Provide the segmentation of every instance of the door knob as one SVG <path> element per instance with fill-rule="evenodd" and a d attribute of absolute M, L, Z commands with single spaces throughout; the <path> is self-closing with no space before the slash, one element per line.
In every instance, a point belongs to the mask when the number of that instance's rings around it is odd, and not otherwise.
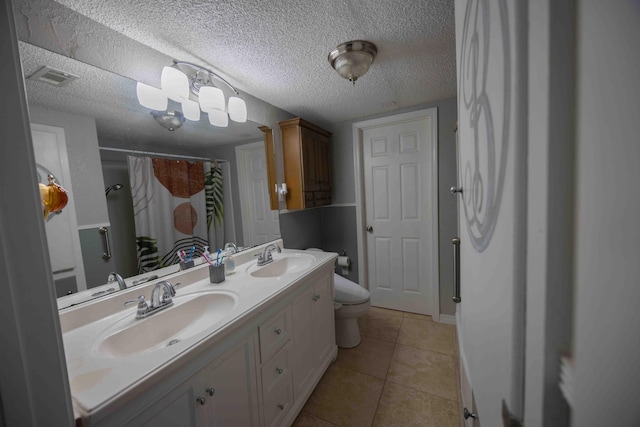
<path fill-rule="evenodd" d="M 374 232 L 373 231 L 373 227 L 369 225 L 369 226 L 366 227 L 366 231 L 370 233 Z"/>
<path fill-rule="evenodd" d="M 458 193 L 462 194 L 463 192 L 463 191 L 462 187 L 458 187 L 452 186 L 450 189 L 451 195 L 456 195 L 454 194 Z"/>

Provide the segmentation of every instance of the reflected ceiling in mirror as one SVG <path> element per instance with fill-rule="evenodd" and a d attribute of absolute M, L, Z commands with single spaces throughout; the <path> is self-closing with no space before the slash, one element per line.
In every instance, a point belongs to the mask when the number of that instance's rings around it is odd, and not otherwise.
<path fill-rule="evenodd" d="M 225 128 L 211 126 L 205 114 L 201 115 L 200 121 L 186 121 L 182 127 L 173 131 L 169 131 L 158 124 L 151 115 L 151 111 L 138 103 L 136 92 L 136 81 L 24 42 L 19 43 L 25 78 L 29 104 L 32 105 L 96 118 L 96 126 L 101 145 L 134 150 L 165 151 L 196 155 L 201 154 L 203 150 L 218 145 L 262 139 L 262 132 L 257 128 L 260 124 L 253 122 L 240 123 L 229 121 L 229 126 Z M 40 70 L 44 65 L 78 77 L 66 85 L 58 86 L 28 78 Z M 180 109 L 180 104 L 170 100 L 168 109 Z"/>

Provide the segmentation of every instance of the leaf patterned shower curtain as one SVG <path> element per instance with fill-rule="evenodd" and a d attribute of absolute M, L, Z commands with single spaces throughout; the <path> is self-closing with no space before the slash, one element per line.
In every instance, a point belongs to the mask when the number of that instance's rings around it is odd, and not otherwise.
<path fill-rule="evenodd" d="M 201 254 L 206 245 L 215 250 L 218 246 L 217 242 L 224 241 L 223 230 L 223 207 L 222 172 L 217 162 L 196 162 L 144 157 L 128 156 L 128 165 L 133 199 L 139 274 L 176 264 L 180 261 L 176 252 L 183 250 L 188 255 L 192 247 L 195 247 L 194 256 Z"/>

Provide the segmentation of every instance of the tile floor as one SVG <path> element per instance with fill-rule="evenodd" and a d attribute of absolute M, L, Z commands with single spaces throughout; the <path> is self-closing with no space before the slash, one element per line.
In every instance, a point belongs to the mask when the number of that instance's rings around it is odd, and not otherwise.
<path fill-rule="evenodd" d="M 458 357 L 454 326 L 433 322 L 431 317 L 398 311 L 372 307 L 368 314 L 359 320 L 362 342 L 354 349 L 339 349 L 337 360 L 329 368 L 312 394 L 294 423 L 293 427 L 340 427 L 383 426 L 458 427 L 462 425 L 458 379 Z"/>

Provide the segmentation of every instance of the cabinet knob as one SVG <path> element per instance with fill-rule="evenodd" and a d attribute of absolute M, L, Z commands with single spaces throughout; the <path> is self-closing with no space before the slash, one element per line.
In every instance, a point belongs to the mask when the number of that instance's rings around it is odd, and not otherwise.
<path fill-rule="evenodd" d="M 283 331 L 279 328 L 274 331 L 274 332 L 276 335 L 280 335 L 282 332 Z"/>
<path fill-rule="evenodd" d="M 277 406 L 281 411 L 284 410 L 284 405 L 282 404 L 278 404 Z"/>
<path fill-rule="evenodd" d="M 205 390 L 209 395 L 210 396 L 214 396 L 215 392 L 215 388 L 214 387 L 210 387 Z"/>
<path fill-rule="evenodd" d="M 313 296 L 312 299 L 313 301 L 317 301 L 319 300 L 321 296 L 317 294 Z"/>
<path fill-rule="evenodd" d="M 205 405 L 206 403 L 206 399 L 203 397 L 200 396 L 196 398 L 196 401 L 201 405 Z"/>
<path fill-rule="evenodd" d="M 278 374 L 282 374 L 283 373 L 283 369 L 279 368 L 277 368 L 275 369 Z"/>

